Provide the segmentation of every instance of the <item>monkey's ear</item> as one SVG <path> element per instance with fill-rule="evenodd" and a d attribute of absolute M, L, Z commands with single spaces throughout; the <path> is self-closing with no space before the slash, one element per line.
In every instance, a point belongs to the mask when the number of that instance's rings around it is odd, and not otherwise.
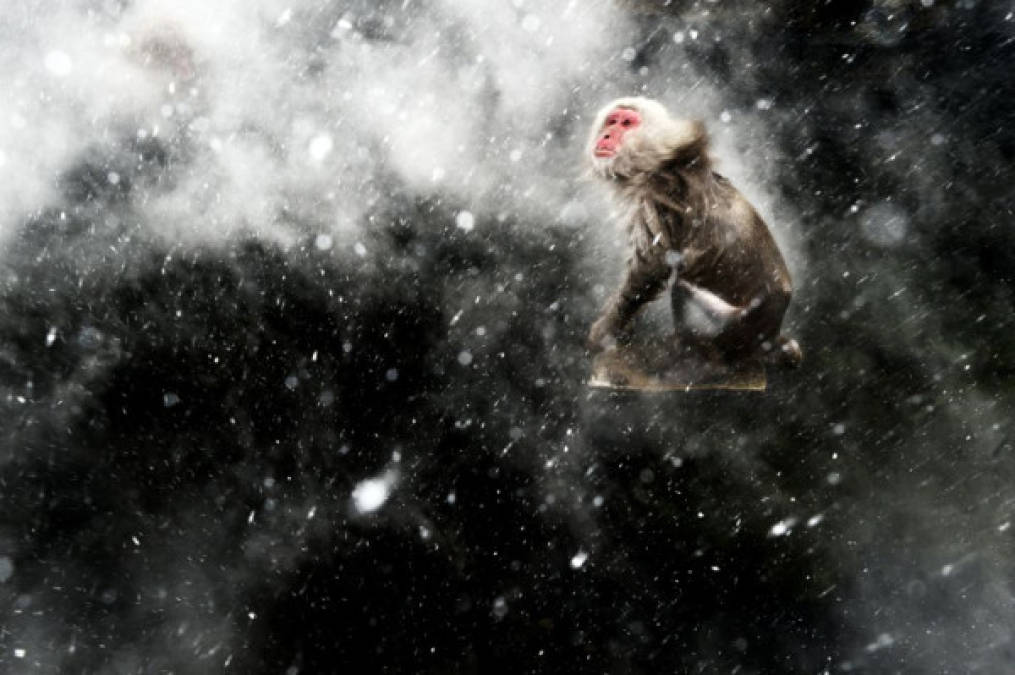
<path fill-rule="evenodd" d="M 696 157 L 703 156 L 707 153 L 709 140 L 705 126 L 701 120 L 679 119 L 673 119 L 669 126 L 664 143 L 671 158 L 676 159 L 692 159 Z"/>

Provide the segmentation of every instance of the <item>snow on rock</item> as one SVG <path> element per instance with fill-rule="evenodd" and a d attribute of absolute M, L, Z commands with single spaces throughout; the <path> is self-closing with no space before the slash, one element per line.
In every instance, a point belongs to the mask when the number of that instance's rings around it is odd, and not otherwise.
<path fill-rule="evenodd" d="M 883 247 L 893 247 L 898 245 L 906 239 L 910 225 L 910 216 L 901 207 L 889 201 L 883 201 L 872 206 L 865 211 L 861 218 L 860 227 L 860 233 L 869 243 Z"/>

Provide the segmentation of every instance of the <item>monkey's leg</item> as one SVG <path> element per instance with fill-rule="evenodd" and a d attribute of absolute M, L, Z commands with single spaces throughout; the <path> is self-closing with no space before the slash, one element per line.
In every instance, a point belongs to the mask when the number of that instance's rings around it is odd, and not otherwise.
<path fill-rule="evenodd" d="M 687 342 L 700 345 L 711 344 L 729 361 L 751 356 L 763 351 L 766 343 L 770 351 L 779 336 L 779 328 L 788 303 L 788 298 L 774 295 L 758 299 L 746 306 L 733 305 L 709 290 L 681 280 L 674 284 L 672 299 L 677 336 Z"/>
<path fill-rule="evenodd" d="M 634 317 L 644 304 L 652 301 L 664 290 L 672 269 L 659 257 L 646 257 L 636 253 L 628 262 L 628 270 L 620 290 L 612 297 L 601 315 L 592 326 L 587 341 L 588 348 L 593 352 L 597 352 L 626 339 L 629 325 Z"/>

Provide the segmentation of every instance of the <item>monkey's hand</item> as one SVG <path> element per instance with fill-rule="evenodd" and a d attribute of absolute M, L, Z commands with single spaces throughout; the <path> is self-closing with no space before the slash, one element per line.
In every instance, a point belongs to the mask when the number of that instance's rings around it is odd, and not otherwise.
<path fill-rule="evenodd" d="M 594 322 L 590 329 L 586 344 L 587 348 L 594 354 L 608 349 L 615 348 L 620 338 L 623 326 L 619 316 L 615 310 L 610 309 Z"/>

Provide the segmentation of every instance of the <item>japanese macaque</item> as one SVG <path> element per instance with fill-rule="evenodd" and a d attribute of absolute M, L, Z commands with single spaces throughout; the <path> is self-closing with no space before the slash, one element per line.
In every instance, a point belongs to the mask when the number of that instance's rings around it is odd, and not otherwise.
<path fill-rule="evenodd" d="M 672 276 L 672 308 L 678 345 L 702 356 L 728 363 L 760 356 L 774 362 L 797 365 L 803 357 L 797 342 L 780 334 L 781 323 L 791 297 L 791 282 L 787 267 L 768 228 L 749 202 L 724 177 L 713 171 L 708 152 L 708 139 L 702 122 L 674 119 L 660 103 L 643 97 L 621 98 L 605 106 L 596 117 L 586 151 L 595 174 L 611 186 L 616 197 L 627 209 L 626 226 L 630 250 L 625 279 L 589 331 L 588 346 L 595 353 L 627 340 L 629 324 L 642 306 L 660 296 Z"/>

